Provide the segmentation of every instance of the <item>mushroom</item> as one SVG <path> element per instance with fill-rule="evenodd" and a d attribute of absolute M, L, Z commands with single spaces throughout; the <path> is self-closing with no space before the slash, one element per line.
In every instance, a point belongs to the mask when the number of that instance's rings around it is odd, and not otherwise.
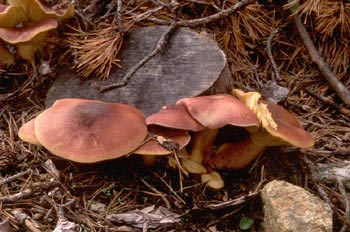
<path fill-rule="evenodd" d="M 132 153 L 136 154 L 147 155 L 154 155 L 154 156 L 171 154 L 174 150 L 178 150 L 184 148 L 190 141 L 190 136 L 186 130 L 178 130 L 174 129 L 170 130 L 167 128 L 162 127 L 153 125 L 148 125 L 148 131 L 151 137 L 145 141 L 145 143 Z"/>
<path fill-rule="evenodd" d="M 5 42 L 16 45 L 18 50 L 18 54 L 24 59 L 34 62 L 34 54 L 36 50 L 41 49 L 42 42 L 48 31 L 56 28 L 58 24 L 55 19 L 46 19 L 34 25 L 20 28 L 0 28 L 0 38 L 4 40 Z"/>
<path fill-rule="evenodd" d="M 228 125 L 243 127 L 250 127 L 254 128 L 259 125 L 259 121 L 255 114 L 244 104 L 233 96 L 226 94 L 220 94 L 218 95 L 204 96 L 189 98 L 185 98 L 178 101 L 177 104 L 183 104 L 191 116 L 191 117 L 205 127 L 207 129 L 197 132 L 194 136 L 190 159 L 200 163 L 204 162 L 205 163 L 209 160 L 213 153 L 213 147 L 214 141 L 218 132 L 218 129 Z"/>
<path fill-rule="evenodd" d="M 41 145 L 37 138 L 35 134 L 35 118 L 34 118 L 29 121 L 21 126 L 18 132 L 18 135 L 20 139 L 29 143 L 37 145 Z"/>
<path fill-rule="evenodd" d="M 166 145 L 177 146 L 176 150 L 182 150 L 190 141 L 190 136 L 188 132 L 190 130 L 195 131 L 202 130 L 204 127 L 197 122 L 190 116 L 186 110 L 183 105 L 171 105 L 163 108 L 160 112 L 153 114 L 146 118 L 146 123 L 148 126 L 148 130 L 150 134 L 154 138 L 149 139 L 133 153 L 143 155 L 144 162 L 147 164 L 153 164 L 157 156 L 162 155 L 167 155 L 172 154 L 174 150 L 170 147 L 166 147 Z"/>
<path fill-rule="evenodd" d="M 168 128 L 187 130 L 194 131 L 199 131 L 204 129 L 204 126 L 197 121 L 193 118 L 192 117 L 187 110 L 184 105 L 178 102 L 175 105 L 165 106 L 160 112 L 153 114 L 146 118 L 146 123 L 149 125 L 156 125 Z"/>
<path fill-rule="evenodd" d="M 161 136 L 164 138 L 174 142 L 174 143 L 178 143 L 180 150 L 186 146 L 190 141 L 190 137 L 188 133 L 189 130 L 196 131 L 204 129 L 204 127 L 193 119 L 188 113 L 183 105 L 174 104 L 176 105 L 167 106 L 163 108 L 160 112 L 153 114 L 146 118 L 146 124 L 148 125 L 148 129 L 150 133 L 156 136 Z M 137 154 L 145 154 L 162 155 L 166 155 L 172 153 L 172 151 L 166 148 L 158 141 L 150 140 L 134 152 Z"/>
<path fill-rule="evenodd" d="M 41 145 L 47 149 L 53 154 L 72 161 L 83 163 L 91 163 L 120 157 L 130 153 L 141 145 L 147 134 L 147 129 L 142 112 L 134 107 L 128 105 L 117 103 L 110 103 L 92 100 L 78 99 L 62 99 L 56 101 L 53 106 L 47 109 L 38 115 L 34 122 L 34 132 L 35 136 Z M 21 137 L 25 138 L 24 133 L 26 131 L 32 132 L 31 128 L 33 123 L 29 122 L 22 130 Z"/>
<path fill-rule="evenodd" d="M 302 129 L 300 122 L 290 113 L 282 107 L 276 104 L 266 101 L 260 100 L 260 94 L 256 92 L 245 93 L 239 90 L 234 90 L 233 94 L 243 101 L 258 117 L 261 123 L 259 127 L 246 128 L 250 133 L 249 137 L 242 141 L 222 144 L 218 149 L 216 153 L 209 162 L 209 166 L 215 169 L 240 169 L 246 166 L 263 152 L 265 148 L 271 146 L 292 145 L 301 148 L 305 148 L 313 146 L 314 140 L 309 132 Z"/>
<path fill-rule="evenodd" d="M 37 0 L 8 0 L 9 5 L 0 5 L 0 38 L 9 43 L 16 45 L 18 49 L 18 53 L 22 58 L 30 61 L 34 68 L 34 53 L 39 49 L 41 49 L 44 38 L 47 32 L 57 27 L 58 23 L 58 20 L 69 18 L 74 15 L 74 7 L 70 3 L 66 9 L 53 10 L 44 6 Z"/>

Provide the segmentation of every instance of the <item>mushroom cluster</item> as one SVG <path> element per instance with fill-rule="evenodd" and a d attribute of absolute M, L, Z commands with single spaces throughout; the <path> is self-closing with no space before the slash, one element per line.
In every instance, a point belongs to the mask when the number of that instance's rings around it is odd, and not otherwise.
<path fill-rule="evenodd" d="M 244 168 L 261 154 L 268 147 L 272 146 L 291 145 L 302 148 L 313 146 L 314 141 L 310 133 L 302 129 L 301 125 L 295 117 L 282 107 L 270 102 L 260 100 L 261 95 L 256 92 L 245 93 L 236 89 L 232 91 L 234 96 L 226 94 L 195 97 L 181 99 L 174 105 L 166 107 L 159 112 L 146 118 L 146 122 L 149 128 L 157 128 L 162 131 L 162 136 L 170 138 L 179 144 L 179 152 L 183 169 L 190 173 L 201 175 L 202 182 L 213 188 L 223 188 L 223 182 L 218 174 L 212 170 L 224 169 L 235 170 Z M 163 149 L 160 144 L 150 141 L 135 152 L 139 154 L 146 154 L 161 155 L 171 153 Z M 232 141 L 217 145 L 218 133 L 223 128 L 229 128 L 233 135 Z M 186 146 L 190 141 L 186 132 L 192 133 L 190 146 Z M 174 133 L 182 136 L 173 137 Z"/>
<path fill-rule="evenodd" d="M 72 17 L 74 14 L 74 9 L 73 5 L 68 5 L 67 9 L 61 9 L 55 10 L 48 8 L 41 4 L 39 0 L 8 0 L 9 5 L 0 4 L 0 39 L 5 42 L 16 46 L 17 48 L 18 55 L 22 58 L 30 61 L 34 67 L 34 55 L 36 51 L 41 49 L 43 44 L 44 38 L 48 31 L 57 28 L 58 24 L 60 20 Z M 0 55 L 0 62 L 4 65 L 8 65 L 14 62 L 14 57 L 6 48 L 6 47 L 0 44 L 2 53 Z"/>
<path fill-rule="evenodd" d="M 131 153 L 153 157 L 172 154 L 176 152 L 180 161 L 176 163 L 171 156 L 168 163 L 172 166 L 177 166 L 186 172 L 196 175 L 200 175 L 202 182 L 215 189 L 222 188 L 224 183 L 220 176 L 215 170 L 222 169 L 234 170 L 244 168 L 261 154 L 266 147 L 274 146 L 289 145 L 305 148 L 312 146 L 314 141 L 310 133 L 302 129 L 301 125 L 295 117 L 281 106 L 260 99 L 260 94 L 256 92 L 245 93 L 235 89 L 232 95 L 224 94 L 186 98 L 178 100 L 174 105 L 164 107 L 161 111 L 145 118 L 139 110 L 131 106 L 123 104 L 80 99 L 64 99 L 58 100 L 50 107 L 22 126 L 19 131 L 19 137 L 30 143 L 43 146 L 56 155 L 77 162 L 88 163 L 117 158 Z M 223 142 L 219 137 L 223 130 L 229 131 L 230 137 Z"/>

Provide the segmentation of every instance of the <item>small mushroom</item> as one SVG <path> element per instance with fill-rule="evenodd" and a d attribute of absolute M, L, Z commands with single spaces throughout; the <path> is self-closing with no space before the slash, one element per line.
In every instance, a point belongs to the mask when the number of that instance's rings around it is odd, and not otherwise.
<path fill-rule="evenodd" d="M 35 134 L 35 118 L 32 119 L 21 126 L 18 132 L 18 134 L 19 138 L 26 142 L 37 145 L 40 145 L 40 143 L 37 138 Z"/>
<path fill-rule="evenodd" d="M 41 4 L 39 0 L 8 0 L 9 5 L 0 5 L 0 38 L 9 43 L 17 46 L 19 55 L 24 59 L 29 60 L 34 68 L 34 53 L 42 47 L 44 38 L 47 32 L 57 27 L 59 20 L 69 18 L 74 15 L 74 9 L 73 5 L 69 4 L 66 9 L 59 9 L 55 10 L 48 8 Z"/>
<path fill-rule="evenodd" d="M 149 165 L 154 163 L 156 159 L 156 156 L 163 155 L 168 155 L 173 153 L 173 149 L 168 146 L 177 146 L 176 150 L 180 150 L 184 148 L 190 141 L 190 136 L 187 130 L 195 130 L 195 131 L 203 129 L 201 125 L 189 116 L 185 108 L 181 105 L 172 105 L 163 108 L 160 112 L 153 114 L 146 118 L 146 122 L 151 139 L 147 140 L 144 145 L 140 146 L 134 153 L 136 154 L 143 155 L 144 162 Z"/>
<path fill-rule="evenodd" d="M 153 156 L 166 155 L 170 154 L 175 150 L 180 150 L 186 146 L 190 141 L 190 137 L 188 131 L 184 130 L 170 129 L 154 125 L 148 125 L 148 131 L 151 137 L 141 146 L 137 150 L 133 152 L 134 154 L 147 155 L 155 155 Z"/>
<path fill-rule="evenodd" d="M 196 131 L 204 129 L 204 127 L 193 119 L 188 113 L 184 106 L 175 104 L 177 105 L 165 106 L 160 112 L 153 114 L 146 118 L 146 123 L 148 126 L 149 133 L 155 136 L 161 136 L 168 140 L 178 143 L 180 150 L 187 145 L 190 141 L 190 137 L 188 133 L 189 130 Z M 172 153 L 172 151 L 164 147 L 160 142 L 153 139 L 147 142 L 137 150 L 134 152 L 137 154 L 145 154 L 162 155 L 166 155 Z"/>
<path fill-rule="evenodd" d="M 235 90 L 234 93 L 253 110 L 261 122 L 261 126 L 254 128 L 246 128 L 250 133 L 251 136 L 240 142 L 226 143 L 220 146 L 215 154 L 209 162 L 209 166 L 216 169 L 240 169 L 246 166 L 263 152 L 265 148 L 271 146 L 292 145 L 301 148 L 305 148 L 313 146 L 314 140 L 309 132 L 305 131 L 297 119 L 290 113 L 282 107 L 276 104 L 267 101 L 259 100 L 261 94 L 252 92 L 246 94 L 239 90 Z"/>
<path fill-rule="evenodd" d="M 144 140 L 147 134 L 147 129 L 142 112 L 134 107 L 128 105 L 116 103 L 110 103 L 98 101 L 81 99 L 62 99 L 56 101 L 53 106 L 47 109 L 38 115 L 35 120 L 35 135 L 38 141 L 47 149 L 52 153 L 63 158 L 74 161 L 84 163 L 91 163 L 121 157 L 131 152 L 139 147 Z"/>
<path fill-rule="evenodd" d="M 41 49 L 42 43 L 41 43 L 49 30 L 55 29 L 58 25 L 57 20 L 53 19 L 46 19 L 34 25 L 20 28 L 0 28 L 0 38 L 6 42 L 12 44 L 17 45 L 18 53 L 22 58 L 34 62 L 34 54 L 36 50 Z"/>
<path fill-rule="evenodd" d="M 45 6 L 38 0 L 8 0 L 6 1 L 10 4 L 8 5 L 15 8 L 21 9 L 25 16 L 27 21 L 35 22 L 39 22 L 46 19 L 51 18 L 57 19 L 59 20 L 66 19 L 74 16 L 74 7 L 72 4 L 68 4 L 66 9 L 52 9 Z"/>

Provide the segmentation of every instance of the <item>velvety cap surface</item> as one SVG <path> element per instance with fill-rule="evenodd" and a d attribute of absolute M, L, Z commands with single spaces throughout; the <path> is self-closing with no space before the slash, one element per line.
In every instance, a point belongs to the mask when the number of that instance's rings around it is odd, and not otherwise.
<path fill-rule="evenodd" d="M 181 149 L 185 147 L 190 141 L 190 136 L 186 130 L 182 130 L 169 128 L 158 126 L 150 126 L 149 125 L 148 130 L 151 135 L 160 136 L 161 136 L 165 139 L 175 142 L 178 144 L 178 148 Z M 174 151 L 167 149 L 159 143 L 163 141 L 159 141 L 155 138 L 148 141 L 134 152 L 135 154 L 152 155 L 165 155 L 170 154 Z"/>
<path fill-rule="evenodd" d="M 234 97 L 225 93 L 220 95 L 203 96 L 190 98 L 185 98 L 178 101 L 177 104 L 183 104 L 193 118 L 201 124 L 206 127 L 213 129 L 222 127 L 226 125 L 231 125 L 244 127 L 251 126 L 259 126 L 259 121 L 255 114 L 246 106 L 240 101 Z"/>
<path fill-rule="evenodd" d="M 153 124 L 156 125 L 172 128 L 185 130 L 198 131 L 204 129 L 204 127 L 199 123 L 191 117 L 191 116 L 185 107 L 181 104 L 179 104 L 175 105 L 167 106 L 158 113 L 153 114 L 146 118 L 146 121 L 147 125 Z"/>
<path fill-rule="evenodd" d="M 143 114 L 136 108 L 128 105 L 116 103 L 110 103 L 90 100 L 78 99 L 63 99 L 55 102 L 53 106 L 42 112 L 35 120 L 35 133 L 41 144 L 54 154 L 63 158 L 78 162 L 89 163 L 116 158 L 124 155 L 136 149 L 143 141 L 147 134 L 147 127 L 146 127 Z"/>
<path fill-rule="evenodd" d="M 18 132 L 18 134 L 19 138 L 26 142 L 37 145 L 40 145 L 40 143 L 37 138 L 35 134 L 35 127 L 34 125 L 35 119 L 31 119 L 31 120 L 21 126 Z"/>

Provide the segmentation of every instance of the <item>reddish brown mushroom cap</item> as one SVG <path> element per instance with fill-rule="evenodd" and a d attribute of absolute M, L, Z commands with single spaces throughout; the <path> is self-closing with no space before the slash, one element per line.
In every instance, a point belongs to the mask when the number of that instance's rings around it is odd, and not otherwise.
<path fill-rule="evenodd" d="M 186 146 L 190 141 L 190 136 L 188 132 L 184 130 L 175 129 L 167 128 L 159 126 L 153 126 L 153 125 L 148 127 L 148 130 L 151 135 L 160 136 L 168 141 L 177 143 L 178 147 L 179 151 L 180 150 Z M 148 141 L 134 152 L 135 154 L 148 155 L 167 155 L 172 153 L 174 151 L 167 149 L 159 143 L 163 141 L 157 141 L 157 137 Z"/>
<path fill-rule="evenodd" d="M 56 101 L 54 105 L 40 114 L 35 121 L 35 134 L 41 144 L 54 154 L 69 160 L 84 163 L 88 163 L 117 158 L 133 151 L 142 143 L 147 134 L 147 127 L 146 127 L 143 114 L 137 109 L 128 105 L 116 103 L 110 103 L 91 100 L 77 99 L 64 99 Z"/>
<path fill-rule="evenodd" d="M 35 119 L 31 119 L 31 120 L 21 126 L 18 132 L 18 135 L 20 139 L 29 143 L 37 145 L 40 145 L 40 143 L 37 138 L 35 134 Z"/>
<path fill-rule="evenodd" d="M 201 124 L 194 120 L 184 106 L 184 105 L 180 104 L 176 104 L 176 105 L 167 106 L 163 108 L 160 112 L 153 114 L 146 118 L 146 124 L 149 125 L 153 124 L 165 127 L 185 130 L 198 131 L 199 131 L 205 128 L 201 125 Z"/>
<path fill-rule="evenodd" d="M 234 97 L 230 95 L 224 94 L 219 95 L 204 96 L 189 98 L 185 98 L 178 101 L 177 104 L 183 104 L 193 118 L 205 127 L 213 129 L 220 128 L 226 125 L 230 125 L 246 127 L 251 126 L 259 126 L 259 121 L 255 114 L 240 101 Z"/>
<path fill-rule="evenodd" d="M 314 140 L 311 134 L 303 129 L 299 121 L 290 113 L 282 107 L 276 104 L 266 101 L 262 100 L 258 102 L 261 103 L 266 104 L 268 109 L 271 113 L 273 120 L 277 123 L 277 128 L 275 129 L 270 126 L 265 127 L 266 130 L 271 136 L 276 137 L 276 140 L 281 140 L 291 145 L 302 148 L 306 148 L 310 147 L 314 145 Z"/>

